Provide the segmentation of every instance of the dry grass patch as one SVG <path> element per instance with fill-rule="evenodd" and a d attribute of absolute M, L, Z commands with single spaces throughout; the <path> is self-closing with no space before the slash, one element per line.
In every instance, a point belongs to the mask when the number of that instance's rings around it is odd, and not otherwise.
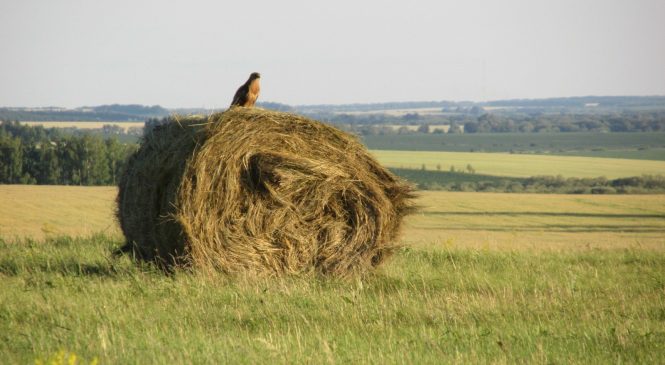
<path fill-rule="evenodd" d="M 642 248 L 661 251 L 665 250 L 665 195 L 603 195 L 512 194 L 480 193 L 421 192 L 416 202 L 422 209 L 407 219 L 405 229 L 405 240 L 407 245 L 506 250 L 566 250 Z"/>
<path fill-rule="evenodd" d="M 7 240 L 16 237 L 30 237 L 36 239 L 42 239 L 47 236 L 67 235 L 78 236 L 101 232 L 113 235 L 120 233 L 114 218 L 114 203 L 113 198 L 117 190 L 115 187 L 52 186 L 18 185 L 0 185 L 0 236 Z"/>

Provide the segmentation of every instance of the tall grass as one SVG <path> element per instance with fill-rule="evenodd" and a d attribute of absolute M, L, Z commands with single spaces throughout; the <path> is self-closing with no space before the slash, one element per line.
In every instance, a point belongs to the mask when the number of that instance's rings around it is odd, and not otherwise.
<path fill-rule="evenodd" d="M 342 282 L 318 277 L 256 278 L 201 275 L 180 271 L 168 276 L 148 266 L 136 265 L 126 258 L 110 259 L 109 251 L 121 243 L 115 238 L 99 235 L 86 238 L 55 237 L 44 241 L 0 242 L 0 357 L 6 363 L 30 363 L 66 351 L 84 359 L 99 359 L 100 363 L 359 363 L 448 363 L 452 362 L 603 363 L 631 362 L 660 363 L 665 361 L 665 254 L 659 251 L 628 249 L 575 252 L 491 251 L 470 249 L 436 248 L 404 249 L 375 274 Z"/>

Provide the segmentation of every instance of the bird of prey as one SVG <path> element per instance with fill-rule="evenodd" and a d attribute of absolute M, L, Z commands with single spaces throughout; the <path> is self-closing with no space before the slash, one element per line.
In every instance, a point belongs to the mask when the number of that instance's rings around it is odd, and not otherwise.
<path fill-rule="evenodd" d="M 253 72 L 250 76 L 248 80 L 241 86 L 237 90 L 233 99 L 231 106 L 253 107 L 259 95 L 260 89 L 260 82 L 259 84 L 260 74 L 257 72 Z"/>

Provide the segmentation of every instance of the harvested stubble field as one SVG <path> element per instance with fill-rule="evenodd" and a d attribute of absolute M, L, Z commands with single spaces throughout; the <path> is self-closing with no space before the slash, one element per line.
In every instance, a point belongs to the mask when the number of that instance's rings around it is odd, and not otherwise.
<path fill-rule="evenodd" d="M 89 188 L 0 186 L 2 239 L 0 247 L 0 357 L 8 363 L 27 363 L 48 358 L 63 350 L 85 360 L 99 359 L 101 363 L 217 363 L 221 362 L 338 363 L 356 362 L 379 363 L 519 362 L 540 363 L 663 363 L 665 357 L 665 195 L 603 196 L 494 194 L 429 192 L 420 194 L 421 213 L 408 218 L 402 240 L 405 245 L 390 261 L 365 278 L 346 281 L 307 276 L 276 279 L 204 275 L 179 271 L 168 277 L 149 266 L 136 265 L 126 258 L 111 259 L 108 252 L 122 243 L 115 227 L 107 230 L 110 234 L 74 237 L 79 234 L 108 228 L 115 188 L 95 190 L 98 202 L 86 204 Z M 52 214 L 60 217 L 63 227 L 70 214 L 73 221 L 65 231 L 45 232 L 39 228 Z M 6 226 L 33 216 L 35 229 Z M 77 233 L 80 216 L 100 221 Z M 13 239 L 36 234 L 40 240 Z"/>
<path fill-rule="evenodd" d="M 69 235 L 73 236 L 88 235 L 101 232 L 116 236 L 121 234 L 114 217 L 115 197 L 118 188 L 112 187 L 50 186 L 22 185 L 0 185 L 0 237 L 6 240 L 26 238 L 42 239 L 48 236 L 62 236 Z"/>

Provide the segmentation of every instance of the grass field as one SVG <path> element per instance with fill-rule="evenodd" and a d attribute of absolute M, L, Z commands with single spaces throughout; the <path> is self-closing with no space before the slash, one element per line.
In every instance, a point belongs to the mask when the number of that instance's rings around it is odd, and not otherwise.
<path fill-rule="evenodd" d="M 100 359 L 100 363 L 377 363 L 662 363 L 665 359 L 665 255 L 645 250 L 604 250 L 581 253 L 505 252 L 433 248 L 404 250 L 378 272 L 362 280 L 347 282 L 305 276 L 280 279 L 232 278 L 221 276 L 203 276 L 181 272 L 169 277 L 145 267 L 137 267 L 125 259 L 111 261 L 105 256 L 117 242 L 99 237 L 87 239 L 63 239 L 37 243 L 0 244 L 0 278 L 4 286 L 0 294 L 0 355 L 5 363 L 28 363 L 47 358 L 64 350 L 86 360 Z"/>
<path fill-rule="evenodd" d="M 581 156 L 659 160 L 665 160 L 665 133 L 651 132 L 621 133 L 606 133 L 581 132 L 577 133 L 491 133 L 441 134 L 387 135 L 364 136 L 363 140 L 369 149 L 382 150 L 425 151 L 466 152 L 507 152 Z"/>
<path fill-rule="evenodd" d="M 447 152 L 419 151 L 372 150 L 372 154 L 385 166 L 397 168 L 411 168 L 420 169 L 424 163 L 427 170 L 435 170 L 437 165 L 441 165 L 442 170 L 449 170 L 450 166 L 454 166 L 458 170 L 464 170 L 468 164 L 472 165 L 476 172 L 480 174 L 503 176 L 526 177 L 541 175 L 561 175 L 565 177 L 603 177 L 612 178 L 635 176 L 640 176 L 645 174 L 656 175 L 665 173 L 665 161 L 618 159 L 569 156 L 535 155 L 496 153 Z"/>
<path fill-rule="evenodd" d="M 665 359 L 665 195 L 607 196 L 427 192 L 419 195 L 420 212 L 407 220 L 402 242 L 406 246 L 382 268 L 368 277 L 343 282 L 309 275 L 285 278 L 251 278 L 178 272 L 169 277 L 147 266 L 134 265 L 128 258 L 112 259 L 108 253 L 122 242 L 116 233 L 75 238 L 50 235 L 43 241 L 0 239 L 0 358 L 7 363 L 28 363 L 76 354 L 78 359 L 108 363 L 537 363 L 663 363 Z M 0 207 L 24 207 L 0 214 L 2 230 L 22 219 L 32 219 L 35 226 L 55 214 L 71 236 L 109 227 L 114 188 L 24 187 L 0 186 Z M 75 228 L 82 221 L 79 214 L 97 221 L 78 233 Z M 45 234 L 26 225 L 16 235 Z M 40 211 L 47 206 L 58 207 L 48 213 Z M 97 194 L 96 203 L 83 204 Z"/>

